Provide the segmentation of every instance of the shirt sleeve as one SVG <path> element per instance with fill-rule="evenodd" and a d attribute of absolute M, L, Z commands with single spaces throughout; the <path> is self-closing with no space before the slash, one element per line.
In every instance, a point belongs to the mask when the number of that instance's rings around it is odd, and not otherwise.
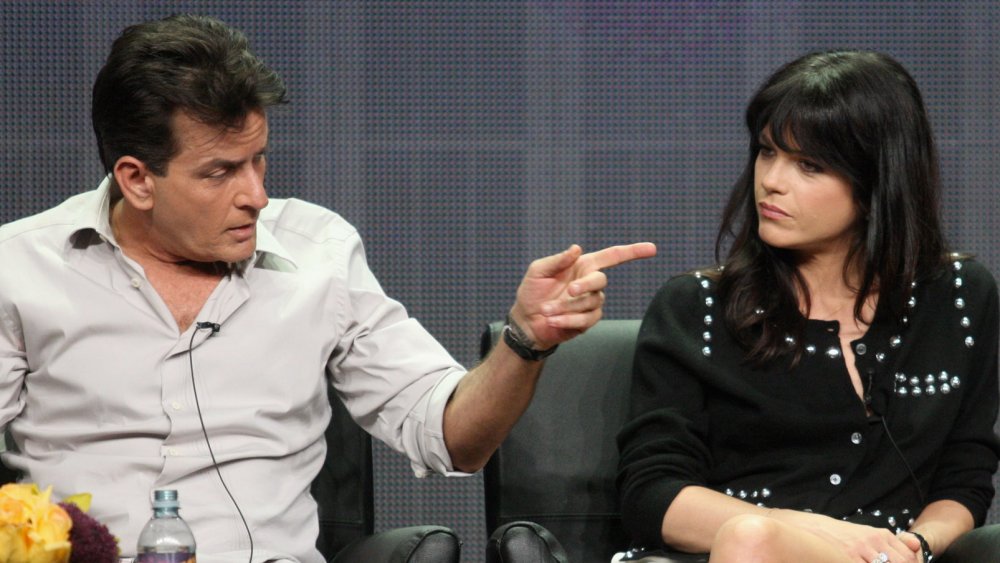
<path fill-rule="evenodd" d="M 969 308 L 973 311 L 970 317 L 976 323 L 971 331 L 973 357 L 970 370 L 965 379 L 969 387 L 963 396 L 960 411 L 940 453 L 940 461 L 934 474 L 927 499 L 928 503 L 940 500 L 953 500 L 966 506 L 972 514 L 977 526 L 983 524 L 994 494 L 992 477 L 997 469 L 1000 448 L 994 426 L 998 413 L 998 339 L 1000 335 L 997 286 L 994 280 L 985 268 L 976 262 L 968 261 L 963 266 L 965 282 L 971 302 L 982 306 Z"/>
<path fill-rule="evenodd" d="M 639 545 L 654 547 L 662 545 L 662 521 L 667 509 L 680 490 L 689 485 L 703 485 L 705 472 L 711 464 L 710 453 L 705 441 L 708 423 L 704 408 L 704 391 L 695 367 L 703 345 L 697 332 L 691 328 L 702 325 L 695 307 L 699 301 L 697 286 L 691 276 L 673 279 L 659 291 L 646 312 L 639 334 L 634 362 L 629 418 L 618 436 L 620 455 L 618 482 L 625 528 Z"/>
<path fill-rule="evenodd" d="M 341 320 L 340 339 L 328 366 L 336 390 L 355 420 L 369 433 L 407 456 L 416 475 L 421 477 L 433 472 L 448 474 L 455 473 L 443 437 L 443 415 L 445 406 L 466 370 L 414 319 L 409 317 L 404 307 L 386 295 L 368 266 L 360 238 L 355 235 L 346 244 L 342 277 L 344 287 L 335 289 L 332 301 Z"/>

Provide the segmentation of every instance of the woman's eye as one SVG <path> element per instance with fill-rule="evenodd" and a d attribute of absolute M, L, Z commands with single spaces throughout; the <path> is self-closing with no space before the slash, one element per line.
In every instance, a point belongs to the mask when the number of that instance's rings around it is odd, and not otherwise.
<path fill-rule="evenodd" d="M 817 163 L 813 161 L 807 160 L 800 160 L 800 166 L 806 171 L 812 173 L 819 173 L 823 172 L 823 167 Z"/>

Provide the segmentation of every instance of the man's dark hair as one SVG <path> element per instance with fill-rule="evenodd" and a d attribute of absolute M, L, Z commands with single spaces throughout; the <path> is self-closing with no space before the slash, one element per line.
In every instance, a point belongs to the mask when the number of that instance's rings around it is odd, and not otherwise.
<path fill-rule="evenodd" d="M 716 243 L 717 259 L 726 240 L 732 241 L 719 282 L 727 326 L 748 349 L 748 359 L 759 364 L 789 353 L 788 336 L 792 336 L 794 359 L 800 357 L 806 321 L 799 308 L 799 294 L 810 306 L 809 292 L 796 267 L 795 253 L 769 246 L 760 239 L 754 192 L 754 166 L 765 133 L 783 151 L 804 155 L 845 177 L 850 183 L 859 217 L 845 269 L 859 274 L 854 314 L 859 319 L 867 298 L 875 293 L 897 319 L 902 315 L 915 283 L 936 274 L 944 264 L 946 246 L 939 222 L 939 176 L 936 151 L 923 101 L 915 81 L 899 63 L 885 54 L 859 51 L 836 51 L 809 54 L 783 66 L 764 83 L 751 100 L 745 113 L 750 145 L 746 165 L 731 194 Z"/>
<path fill-rule="evenodd" d="M 162 175 L 178 148 L 172 133 L 172 119 L 179 110 L 200 123 L 221 128 L 240 127 L 249 113 L 285 102 L 285 87 L 280 77 L 251 52 L 247 38 L 240 32 L 213 18 L 194 15 L 176 15 L 127 27 L 114 42 L 110 53 L 94 84 L 92 104 L 92 118 L 101 160 L 106 172 L 110 173 L 119 158 L 129 155 L 139 159 L 155 174 Z"/>

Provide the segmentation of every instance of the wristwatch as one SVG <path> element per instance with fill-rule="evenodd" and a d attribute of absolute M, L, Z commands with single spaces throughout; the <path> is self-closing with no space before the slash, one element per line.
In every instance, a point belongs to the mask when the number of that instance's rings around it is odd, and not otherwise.
<path fill-rule="evenodd" d="M 534 348 L 534 343 L 513 320 L 508 312 L 502 333 L 505 344 L 521 358 L 528 361 L 539 361 L 549 356 L 555 352 L 559 345 L 557 345 L 545 350 L 538 350 Z"/>

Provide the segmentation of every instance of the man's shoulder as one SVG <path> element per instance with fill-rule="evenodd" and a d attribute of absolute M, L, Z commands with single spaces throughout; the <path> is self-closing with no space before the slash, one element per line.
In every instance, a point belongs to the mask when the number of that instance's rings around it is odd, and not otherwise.
<path fill-rule="evenodd" d="M 79 222 L 81 208 L 89 202 L 89 198 L 93 197 L 93 193 L 89 192 L 72 196 L 58 205 L 34 214 L 0 226 L 0 246 L 33 234 L 39 234 L 45 236 L 65 231 L 67 236 L 75 229 Z"/>
<path fill-rule="evenodd" d="M 344 240 L 358 236 L 356 228 L 338 214 L 322 206 L 295 198 L 274 198 L 269 201 L 268 206 L 262 210 L 259 219 L 277 239 L 297 238 L 319 244 L 331 241 Z"/>

